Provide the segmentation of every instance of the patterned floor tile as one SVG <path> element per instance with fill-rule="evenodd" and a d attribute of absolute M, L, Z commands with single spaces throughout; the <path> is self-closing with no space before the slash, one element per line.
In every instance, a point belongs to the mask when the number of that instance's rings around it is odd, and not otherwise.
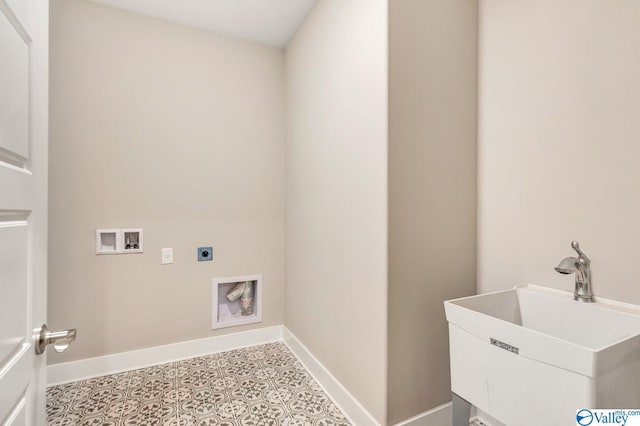
<path fill-rule="evenodd" d="M 119 426 L 351 426 L 345 416 L 283 343 L 275 342 L 146 368 L 47 388 L 47 426 L 98 425 Z"/>

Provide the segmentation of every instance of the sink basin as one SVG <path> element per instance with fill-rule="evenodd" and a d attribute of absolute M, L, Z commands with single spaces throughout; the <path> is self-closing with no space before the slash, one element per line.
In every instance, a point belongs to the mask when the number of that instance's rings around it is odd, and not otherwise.
<path fill-rule="evenodd" d="M 598 298 L 595 304 L 574 302 L 572 293 L 531 285 L 522 285 L 506 291 L 479 295 L 445 302 L 446 315 L 449 325 L 451 361 L 452 391 L 494 418 L 510 426 L 547 424 L 558 425 L 575 424 L 576 410 L 584 408 L 640 408 L 640 307 Z"/>

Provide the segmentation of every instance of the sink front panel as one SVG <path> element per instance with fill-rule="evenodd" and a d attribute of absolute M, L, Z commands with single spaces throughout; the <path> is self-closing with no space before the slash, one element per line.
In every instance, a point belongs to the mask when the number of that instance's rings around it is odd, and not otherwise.
<path fill-rule="evenodd" d="M 454 325 L 449 324 L 452 391 L 501 422 L 507 425 L 530 426 L 575 424 L 576 409 L 594 407 L 596 402 L 594 379 L 530 359 L 497 347 Z"/>
<path fill-rule="evenodd" d="M 516 309 L 498 309 L 497 306 L 506 306 L 493 302 L 498 298 L 502 301 L 514 300 L 517 307 L 517 294 L 516 290 L 502 292 L 445 302 L 445 311 L 448 322 L 476 336 L 479 340 L 488 344 L 494 339 L 517 348 L 520 357 L 529 359 L 558 367 L 581 374 L 588 377 L 595 377 L 595 363 L 596 357 L 594 351 L 523 326 L 519 322 L 505 320 L 504 317 L 510 314 L 513 319 L 520 318 L 519 306 L 516 313 Z M 496 312 L 504 318 L 490 314 Z"/>

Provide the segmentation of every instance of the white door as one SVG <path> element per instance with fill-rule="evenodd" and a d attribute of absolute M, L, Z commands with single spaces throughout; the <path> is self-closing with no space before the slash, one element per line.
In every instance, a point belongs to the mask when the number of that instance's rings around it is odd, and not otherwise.
<path fill-rule="evenodd" d="M 47 153 L 48 79 L 48 0 L 0 0 L 0 425 L 45 425 L 45 356 L 36 355 L 34 330 L 44 323 L 46 312 Z"/>

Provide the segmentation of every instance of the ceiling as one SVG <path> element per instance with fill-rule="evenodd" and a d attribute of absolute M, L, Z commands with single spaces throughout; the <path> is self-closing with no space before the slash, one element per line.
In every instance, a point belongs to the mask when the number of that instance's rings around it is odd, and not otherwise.
<path fill-rule="evenodd" d="M 98 3 L 190 26 L 209 31 L 243 39 L 254 42 L 280 48 L 284 47 L 299 27 L 318 0 L 90 0 Z"/>

